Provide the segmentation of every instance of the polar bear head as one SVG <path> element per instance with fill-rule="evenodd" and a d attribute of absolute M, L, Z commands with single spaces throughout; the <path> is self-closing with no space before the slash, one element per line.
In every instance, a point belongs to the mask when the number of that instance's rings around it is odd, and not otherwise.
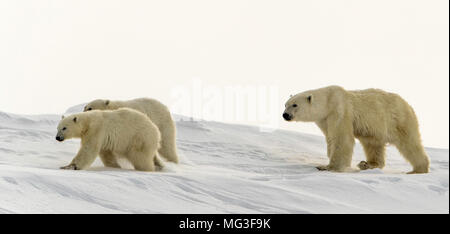
<path fill-rule="evenodd" d="M 82 135 L 83 129 L 81 122 L 80 124 L 80 119 L 82 118 L 79 114 L 76 114 L 66 117 L 63 116 L 57 127 L 57 131 L 56 140 L 59 141 L 63 141 L 67 139 L 80 137 Z"/>
<path fill-rule="evenodd" d="M 110 101 L 108 100 L 101 99 L 97 99 L 87 104 L 84 108 L 84 112 L 94 110 L 106 110 L 110 109 Z"/>
<path fill-rule="evenodd" d="M 285 104 L 285 110 L 282 116 L 287 121 L 297 121 L 312 122 L 320 120 L 326 118 L 329 112 L 328 107 L 328 91 L 324 89 L 320 89 L 316 90 L 312 90 L 297 94 L 291 97 Z"/>

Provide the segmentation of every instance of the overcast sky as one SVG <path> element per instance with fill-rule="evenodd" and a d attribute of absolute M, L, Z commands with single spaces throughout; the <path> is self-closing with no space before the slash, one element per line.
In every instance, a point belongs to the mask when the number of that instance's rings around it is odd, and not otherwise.
<path fill-rule="evenodd" d="M 124 99 L 146 96 L 156 98 L 170 105 L 174 101 L 171 93 L 175 85 L 191 87 L 194 78 L 205 84 L 220 87 L 232 85 L 265 86 L 277 86 L 279 96 L 276 100 L 279 104 L 279 126 L 286 129 L 321 134 L 313 123 L 284 123 L 281 116 L 284 104 L 290 94 L 330 85 L 340 85 L 347 89 L 379 88 L 398 93 L 413 106 L 419 119 L 424 145 L 448 148 L 449 137 L 449 24 L 449 1 L 445 0 L 371 0 L 337 1 L 333 0 L 273 1 L 254 0 L 220 1 L 207 0 L 201 1 L 115 1 L 111 0 L 39 1 L 1 0 L 0 8 L 0 111 L 23 114 L 63 113 L 68 107 L 97 98 Z"/>

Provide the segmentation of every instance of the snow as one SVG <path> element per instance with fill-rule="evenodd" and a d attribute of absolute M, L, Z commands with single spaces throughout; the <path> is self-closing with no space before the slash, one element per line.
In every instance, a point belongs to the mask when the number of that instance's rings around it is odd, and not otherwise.
<path fill-rule="evenodd" d="M 177 141 L 181 163 L 177 165 L 167 162 L 162 172 L 135 172 L 127 162 L 121 162 L 126 169 L 105 168 L 98 159 L 88 171 L 66 171 L 58 168 L 69 163 L 78 150 L 79 141 L 72 140 L 61 143 L 55 140 L 56 126 L 62 115 L 23 116 L 0 112 L 0 213 L 449 213 L 449 149 L 426 148 L 431 160 L 431 174 L 405 175 L 411 168 L 393 146 L 388 148 L 387 166 L 384 170 L 352 171 L 345 173 L 319 172 L 313 167 L 327 163 L 326 146 L 323 137 L 287 131 L 261 132 L 255 127 L 203 121 L 192 121 L 176 115 L 178 132 Z M 353 166 L 365 158 L 361 147 L 356 145 L 353 159 Z M 68 113 L 80 111 L 83 105 L 69 108 Z"/>

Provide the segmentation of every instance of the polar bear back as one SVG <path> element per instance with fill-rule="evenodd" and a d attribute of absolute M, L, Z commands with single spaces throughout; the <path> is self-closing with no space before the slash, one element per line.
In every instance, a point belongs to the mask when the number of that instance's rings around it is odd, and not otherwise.
<path fill-rule="evenodd" d="M 416 116 L 411 106 L 402 98 L 398 94 L 391 93 L 378 89 L 367 89 L 365 90 L 348 91 L 347 94 L 350 104 L 355 134 L 356 137 L 375 136 L 383 138 L 387 141 L 394 140 L 392 139 L 388 139 L 394 136 L 402 129 L 402 126 L 414 125 L 418 125 Z"/>
<path fill-rule="evenodd" d="M 93 129 L 97 129 L 99 132 L 99 138 L 102 139 L 101 146 L 102 150 L 106 150 L 117 151 L 121 153 L 127 152 L 131 148 L 136 149 L 143 148 L 143 145 L 148 143 L 150 138 L 152 143 L 153 141 L 160 142 L 160 134 L 158 129 L 152 121 L 148 117 L 141 113 L 132 109 L 126 108 L 122 108 L 112 111 L 95 111 L 87 112 L 90 116 L 90 123 Z"/>
<path fill-rule="evenodd" d="M 118 108 L 127 107 L 136 110 L 145 114 L 158 126 L 162 126 L 171 122 L 167 120 L 172 120 L 169 109 L 163 104 L 157 100 L 150 98 L 139 98 L 126 101 L 114 101 L 109 104 Z"/>

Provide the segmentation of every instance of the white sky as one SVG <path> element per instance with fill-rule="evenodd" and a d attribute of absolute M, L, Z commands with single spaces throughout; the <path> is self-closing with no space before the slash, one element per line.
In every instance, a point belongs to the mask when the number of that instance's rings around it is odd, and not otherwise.
<path fill-rule="evenodd" d="M 215 1 L 211 0 L 197 1 L 114 1 L 110 0 L 66 1 L 35 1 L 3 0 L 0 5 L 0 110 L 13 113 L 26 114 L 63 113 L 68 107 L 97 98 L 126 99 L 144 96 L 157 98 L 166 103 L 172 102 L 170 93 L 175 84 L 190 85 L 194 77 L 209 85 L 277 85 L 280 94 L 279 103 L 281 111 L 288 96 L 302 91 L 335 84 L 351 89 L 379 88 L 398 93 L 414 107 L 419 119 L 424 145 L 449 148 L 449 1 L 445 0 L 370 0 L 338 1 L 332 0 L 274 1 Z M 280 127 L 305 132 L 321 134 L 313 123 L 284 123 L 280 112 Z"/>

